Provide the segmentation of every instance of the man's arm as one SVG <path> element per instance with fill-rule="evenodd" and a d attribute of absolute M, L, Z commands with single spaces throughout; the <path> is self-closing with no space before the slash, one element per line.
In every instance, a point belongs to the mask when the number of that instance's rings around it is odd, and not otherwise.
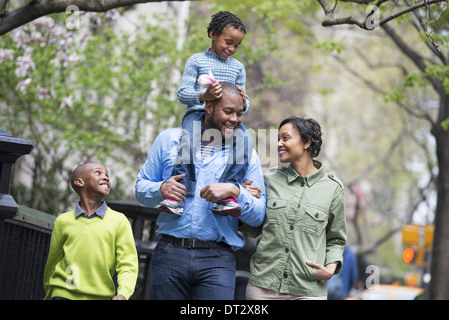
<path fill-rule="evenodd" d="M 183 175 L 179 175 L 173 176 L 169 179 L 161 184 L 160 188 L 160 192 L 163 199 L 169 198 L 178 201 L 185 200 L 185 193 L 186 187 L 182 184 L 178 182 L 177 181 L 185 176 L 185 174 L 181 174 Z"/>
<path fill-rule="evenodd" d="M 253 150 L 252 157 L 243 181 L 253 180 L 253 185 L 259 187 L 261 191 L 260 198 L 255 197 L 240 184 L 240 195 L 236 200 L 242 205 L 242 213 L 240 220 L 250 226 L 255 227 L 262 225 L 265 219 L 266 203 L 266 197 L 264 179 L 260 160 L 255 150 Z"/>
<path fill-rule="evenodd" d="M 214 203 L 218 201 L 223 199 L 232 198 L 236 199 L 240 193 L 240 189 L 232 183 L 212 183 L 203 188 L 200 193 L 200 196 L 210 202 Z"/>
<path fill-rule="evenodd" d="M 136 199 L 143 205 L 150 207 L 154 207 L 164 200 L 164 196 L 176 196 L 173 193 L 172 184 L 176 182 L 174 177 L 170 178 L 172 167 L 170 160 L 171 151 L 176 152 L 176 146 L 173 146 L 169 135 L 177 133 L 174 131 L 164 131 L 163 133 L 159 134 L 146 158 L 145 162 L 138 174 L 135 189 Z M 164 195 L 160 192 L 163 191 Z"/>
<path fill-rule="evenodd" d="M 261 191 L 259 198 L 253 197 L 251 193 L 245 189 L 245 187 L 241 185 L 238 187 L 231 183 L 213 183 L 208 185 L 202 189 L 200 195 L 208 201 L 213 202 L 231 197 L 237 200 L 242 205 L 242 214 L 240 219 L 247 224 L 253 227 L 257 227 L 263 223 L 265 218 L 265 212 L 266 200 L 265 189 L 262 171 L 259 159 L 257 153 L 253 150 L 252 160 L 248 167 L 244 180 L 245 181 L 253 180 L 253 185 L 257 186 Z"/>

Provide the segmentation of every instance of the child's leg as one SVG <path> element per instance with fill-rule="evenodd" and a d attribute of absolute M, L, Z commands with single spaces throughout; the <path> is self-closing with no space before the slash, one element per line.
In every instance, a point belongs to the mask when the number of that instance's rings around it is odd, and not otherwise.
<path fill-rule="evenodd" d="M 234 160 L 229 161 L 221 177 L 219 182 L 242 183 L 244 178 L 246 174 L 246 171 L 251 160 L 254 143 L 253 139 L 250 133 L 248 132 L 243 124 L 241 124 L 234 134 L 233 147 L 232 154 Z"/>
<path fill-rule="evenodd" d="M 247 169 L 251 159 L 254 143 L 252 137 L 242 123 L 234 134 L 232 151 L 230 159 L 219 181 L 220 182 L 225 182 L 237 184 L 241 184 L 246 174 Z M 226 215 L 229 214 L 234 217 L 239 217 L 241 214 L 241 205 L 234 199 L 222 199 L 213 205 L 212 210 L 215 214 Z"/>
<path fill-rule="evenodd" d="M 201 139 L 201 135 L 204 119 L 204 111 L 190 111 L 185 114 L 183 118 L 182 125 L 183 129 L 177 149 L 178 153 L 172 172 L 172 176 L 184 174 L 186 175 L 177 181 L 182 184 L 186 187 L 186 197 L 190 197 L 194 196 L 196 180 L 194 161 L 194 157 Z M 182 215 L 184 201 L 177 201 L 167 198 L 162 201 L 158 206 L 159 210 L 178 215 Z"/>
<path fill-rule="evenodd" d="M 186 197 L 194 196 L 196 180 L 194 161 L 194 156 L 198 148 L 198 144 L 200 143 L 201 135 L 204 119 L 204 111 L 190 111 L 185 114 L 182 121 L 183 132 L 178 147 L 178 155 L 172 172 L 172 176 L 183 174 L 187 176 L 177 181 L 186 186 Z M 193 136 L 195 135 L 200 135 L 197 137 Z M 196 130 L 193 130 L 195 126 Z"/>

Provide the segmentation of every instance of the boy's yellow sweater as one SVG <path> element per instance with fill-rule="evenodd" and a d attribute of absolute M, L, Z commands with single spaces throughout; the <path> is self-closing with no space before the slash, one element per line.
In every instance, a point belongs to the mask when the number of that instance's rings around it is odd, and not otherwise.
<path fill-rule="evenodd" d="M 123 214 L 108 208 L 103 218 L 97 216 L 90 219 L 82 217 L 75 218 L 75 210 L 64 213 L 55 220 L 51 241 L 49 254 L 44 275 L 44 288 L 46 293 L 45 300 L 54 297 L 62 297 L 77 300 L 87 299 L 92 300 L 105 300 L 110 299 L 117 294 L 121 294 L 127 299 L 132 295 L 137 280 L 138 268 L 138 259 L 132 231 L 129 221 Z M 116 270 L 118 286 L 117 292 L 112 278 Z"/>

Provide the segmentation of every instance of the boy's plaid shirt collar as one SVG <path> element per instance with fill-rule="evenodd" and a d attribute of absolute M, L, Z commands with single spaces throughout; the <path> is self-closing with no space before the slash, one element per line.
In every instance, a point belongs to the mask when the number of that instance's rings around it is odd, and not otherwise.
<path fill-rule="evenodd" d="M 90 216 L 85 212 L 83 210 L 80 206 L 79 201 L 77 204 L 75 210 L 75 217 L 77 218 L 80 216 L 82 216 L 87 219 L 90 219 L 96 216 L 98 216 L 102 218 L 104 218 L 106 212 L 108 207 L 105 201 L 102 201 L 102 203 L 98 209 L 92 214 Z"/>

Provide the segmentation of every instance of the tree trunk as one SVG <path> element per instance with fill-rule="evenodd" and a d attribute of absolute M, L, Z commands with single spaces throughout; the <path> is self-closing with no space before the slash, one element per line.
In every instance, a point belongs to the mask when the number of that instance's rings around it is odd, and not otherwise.
<path fill-rule="evenodd" d="M 434 241 L 432 253 L 431 280 L 429 291 L 429 298 L 433 300 L 449 300 L 449 130 L 445 130 L 440 123 L 449 117 L 449 94 L 441 94 L 438 120 L 432 129 L 432 133 L 436 140 L 436 151 L 439 167 L 439 172 L 437 182 L 437 191 L 438 197 L 435 215 L 435 226 Z"/>

